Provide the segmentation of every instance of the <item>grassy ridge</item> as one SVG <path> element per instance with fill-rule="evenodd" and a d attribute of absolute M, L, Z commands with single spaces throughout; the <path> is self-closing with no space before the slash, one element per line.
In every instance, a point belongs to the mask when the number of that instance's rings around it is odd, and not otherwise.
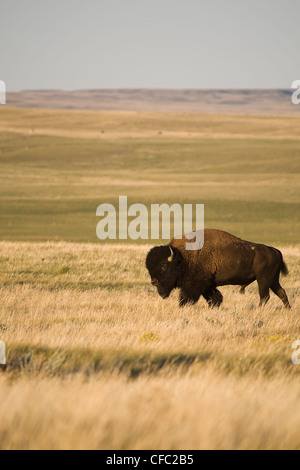
<path fill-rule="evenodd" d="M 0 240 L 62 240 L 82 242 L 96 242 L 96 209 L 103 201 L 117 205 L 119 195 L 127 195 L 130 203 L 141 202 L 149 208 L 153 202 L 205 203 L 205 225 L 231 231 L 242 237 L 268 243 L 297 243 L 299 228 L 299 193 L 298 186 L 300 162 L 300 140 L 293 138 L 297 118 L 265 118 L 225 116 L 192 116 L 128 113 L 14 110 L 8 108 L 1 112 L 0 127 Z"/>

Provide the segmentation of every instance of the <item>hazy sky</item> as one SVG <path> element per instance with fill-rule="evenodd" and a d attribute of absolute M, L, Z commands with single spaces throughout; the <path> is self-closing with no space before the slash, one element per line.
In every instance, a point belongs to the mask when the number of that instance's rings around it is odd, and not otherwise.
<path fill-rule="evenodd" d="M 8 0 L 0 0 L 0 78 L 6 82 L 8 91 L 33 89 L 135 88 L 290 88 L 292 81 L 300 78 L 300 0 L 88 0 Z"/>

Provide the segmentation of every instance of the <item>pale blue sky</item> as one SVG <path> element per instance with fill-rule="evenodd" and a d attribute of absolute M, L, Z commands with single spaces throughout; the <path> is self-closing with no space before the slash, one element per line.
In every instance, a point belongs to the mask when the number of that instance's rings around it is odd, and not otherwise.
<path fill-rule="evenodd" d="M 299 52 L 300 42 L 300 0 L 294 0 L 134 0 L 54 0 L 50 1 L 26 0 L 0 0 L 0 78 L 6 82 L 8 91 L 27 89 L 57 89 L 118 88 L 290 88 L 292 81 L 300 78 Z"/>

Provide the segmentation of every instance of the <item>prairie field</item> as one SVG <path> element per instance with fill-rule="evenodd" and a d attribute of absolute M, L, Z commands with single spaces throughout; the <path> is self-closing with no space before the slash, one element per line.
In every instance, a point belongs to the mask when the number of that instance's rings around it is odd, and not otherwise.
<path fill-rule="evenodd" d="M 128 196 L 129 205 L 136 202 L 144 204 L 149 208 L 152 203 L 205 203 L 205 226 L 226 230 L 244 238 L 266 243 L 287 244 L 299 244 L 300 223 L 299 218 L 300 116 L 253 116 L 174 114 L 155 113 L 18 109 L 1 107 L 0 117 L 0 240 L 98 242 L 96 235 L 96 208 L 103 203 L 112 203 L 117 209 L 119 195 Z"/>
<path fill-rule="evenodd" d="M 0 108 L 0 339 L 7 345 L 7 369 L 0 372 L 0 449 L 300 449 L 300 366 L 292 363 L 293 342 L 300 339 L 299 296 L 300 290 L 299 197 L 300 142 L 299 131 L 300 117 L 167 114 L 157 113 L 45 110 Z M 179 308 L 176 290 L 168 300 L 162 300 L 150 283 L 145 266 L 146 254 L 155 241 L 100 242 L 96 237 L 96 207 L 103 202 L 117 204 L 119 195 L 127 195 L 130 203 L 205 203 L 205 226 L 229 231 L 243 238 L 274 245 L 281 250 L 289 269 L 289 275 L 281 280 L 293 307 L 288 311 L 274 294 L 264 308 L 258 308 L 259 298 L 255 282 L 241 295 L 237 286 L 223 286 L 224 304 L 218 309 L 210 309 L 202 298 L 195 306 Z"/>

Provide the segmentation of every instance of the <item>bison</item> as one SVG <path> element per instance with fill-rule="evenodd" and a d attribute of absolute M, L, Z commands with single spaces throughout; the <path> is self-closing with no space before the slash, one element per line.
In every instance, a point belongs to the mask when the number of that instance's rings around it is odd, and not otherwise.
<path fill-rule="evenodd" d="M 285 291 L 281 286 L 279 281 L 280 273 L 287 275 L 288 269 L 279 250 L 265 245 L 246 241 L 226 232 L 214 229 L 204 229 L 204 246 L 199 250 L 186 250 L 186 243 L 190 241 L 183 235 L 181 239 L 175 238 L 167 245 L 157 246 L 151 249 L 146 258 L 146 266 L 151 277 L 152 284 L 157 288 L 159 294 L 163 299 L 168 298 L 173 289 L 180 288 L 179 306 L 196 303 L 202 294 L 210 307 L 219 307 L 223 300 L 223 296 L 217 287 L 227 285 L 241 285 L 241 293 L 250 284 L 256 280 L 258 284 L 260 299 L 260 306 L 266 304 L 270 297 L 269 292 L 270 288 L 281 300 L 286 308 L 291 308 Z"/>

